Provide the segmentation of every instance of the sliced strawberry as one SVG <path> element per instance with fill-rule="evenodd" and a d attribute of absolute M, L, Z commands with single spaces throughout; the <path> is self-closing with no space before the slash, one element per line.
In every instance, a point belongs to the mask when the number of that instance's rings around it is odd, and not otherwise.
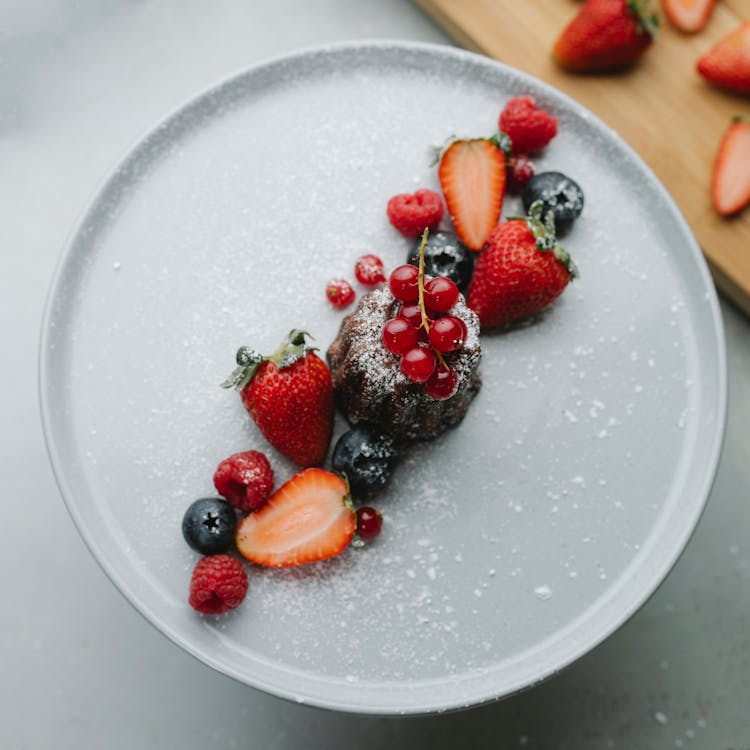
<path fill-rule="evenodd" d="M 714 207 L 719 214 L 726 216 L 736 213 L 750 202 L 750 122 L 736 121 L 729 127 L 721 141 L 713 169 L 712 196 Z"/>
<path fill-rule="evenodd" d="M 717 0 L 662 0 L 663 8 L 670 22 L 678 29 L 687 33 L 699 32 L 707 23 Z"/>
<path fill-rule="evenodd" d="M 342 552 L 352 540 L 356 527 L 356 515 L 351 505 L 347 483 L 339 475 L 317 468 L 308 468 L 298 473 L 278 489 L 261 509 L 247 516 L 239 525 L 236 537 L 237 548 L 245 558 L 260 565 L 274 567 L 289 567 L 331 558 Z"/>
<path fill-rule="evenodd" d="M 457 234 L 466 246 L 477 251 L 481 249 L 493 228 L 497 225 L 504 198 L 506 178 L 506 155 L 494 140 L 484 139 L 456 140 L 444 152 L 439 164 L 438 175 L 442 190 Z"/>
<path fill-rule="evenodd" d="M 731 33 L 722 39 L 710 50 L 698 60 L 697 69 L 700 74 L 712 83 L 725 88 L 741 93 L 750 94 L 750 21 L 743 23 Z"/>

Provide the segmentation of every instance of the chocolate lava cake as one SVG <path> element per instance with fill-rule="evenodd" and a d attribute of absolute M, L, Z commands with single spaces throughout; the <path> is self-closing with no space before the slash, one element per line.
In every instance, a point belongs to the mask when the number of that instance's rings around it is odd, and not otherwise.
<path fill-rule="evenodd" d="M 366 423 L 401 441 L 430 440 L 460 422 L 481 385 L 481 377 L 478 371 L 481 355 L 479 339 L 480 324 L 477 315 L 467 307 L 462 295 L 449 314 L 463 320 L 467 328 L 466 342 L 461 350 L 444 355 L 446 362 L 455 372 L 459 383 L 457 392 L 446 400 L 437 400 L 426 394 L 423 385 L 409 380 L 400 370 L 399 357 L 386 350 L 381 341 L 381 333 L 385 323 L 397 315 L 401 303 L 394 298 L 387 286 L 364 294 L 355 311 L 344 318 L 339 333 L 327 351 L 337 405 L 351 424 Z"/>

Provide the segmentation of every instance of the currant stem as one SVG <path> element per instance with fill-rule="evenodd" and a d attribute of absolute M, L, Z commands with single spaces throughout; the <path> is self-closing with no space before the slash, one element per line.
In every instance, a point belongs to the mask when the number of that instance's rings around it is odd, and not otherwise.
<path fill-rule="evenodd" d="M 429 337 L 430 330 L 429 319 L 426 312 L 426 308 L 424 300 L 424 283 L 425 261 L 425 249 L 429 234 L 429 228 L 425 227 L 422 236 L 419 248 L 418 283 L 418 301 L 421 317 L 421 324 Z M 435 349 L 434 352 L 439 362 L 443 369 L 447 370 L 449 369 L 441 353 Z"/>

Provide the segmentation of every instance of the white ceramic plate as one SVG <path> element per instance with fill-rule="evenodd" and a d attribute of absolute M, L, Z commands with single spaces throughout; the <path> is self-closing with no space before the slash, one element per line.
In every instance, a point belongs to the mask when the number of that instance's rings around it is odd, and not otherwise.
<path fill-rule="evenodd" d="M 121 592 L 161 631 L 204 662 L 248 684 L 301 702 L 372 714 L 430 712 L 467 706 L 508 694 L 558 671 L 606 637 L 639 607 L 669 571 L 699 518 L 716 469 L 725 418 L 725 358 L 716 295 L 695 240 L 665 190 L 635 154 L 592 114 L 544 84 L 488 59 L 441 46 L 367 42 L 308 51 L 264 63 L 214 88 L 180 109 L 133 149 L 94 198 L 69 243 L 52 285 L 41 341 L 41 401 L 49 451 L 63 495 L 84 539 Z M 233 367 L 234 351 L 243 342 L 268 352 L 291 327 L 306 328 L 327 348 L 342 318 L 325 302 L 324 285 L 331 276 L 351 276 L 354 258 L 376 251 L 391 267 L 401 262 L 410 246 L 385 220 L 386 199 L 396 193 L 437 185 L 429 149 L 451 135 L 491 135 L 504 100 L 528 92 L 559 118 L 559 135 L 537 161 L 537 169 L 561 169 L 584 186 L 587 207 L 566 241 L 582 275 L 548 312 L 524 327 L 484 337 L 483 389 L 459 429 L 407 453 L 379 504 L 387 520 L 378 542 L 325 564 L 287 571 L 250 570 L 250 593 L 238 611 L 219 619 L 200 617 L 185 603 L 190 573 L 197 557 L 181 540 L 180 518 L 191 499 L 213 493 L 212 474 L 218 461 L 234 451 L 267 447 L 234 394 L 217 386 Z M 268 448 L 280 484 L 293 469 Z M 508 198 L 503 214 L 518 213 L 518 199 Z"/>

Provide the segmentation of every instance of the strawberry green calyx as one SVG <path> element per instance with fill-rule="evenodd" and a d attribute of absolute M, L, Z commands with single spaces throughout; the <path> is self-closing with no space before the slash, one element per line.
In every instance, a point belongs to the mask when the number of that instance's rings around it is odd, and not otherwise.
<path fill-rule="evenodd" d="M 529 208 L 528 217 L 508 217 L 509 221 L 517 220 L 525 222 L 535 239 L 537 249 L 541 251 L 551 251 L 557 259 L 567 270 L 572 280 L 579 276 L 577 267 L 570 255 L 557 241 L 554 219 L 554 214 L 549 210 L 542 219 L 544 203 L 540 200 L 536 200 Z"/>
<path fill-rule="evenodd" d="M 236 356 L 237 367 L 220 386 L 224 388 L 234 388 L 240 391 L 248 384 L 261 364 L 266 361 L 274 362 L 280 370 L 286 368 L 316 349 L 307 345 L 305 341 L 305 336 L 310 336 L 304 331 L 293 329 L 275 352 L 269 356 L 263 356 L 248 346 L 243 346 L 238 349 Z"/>
<path fill-rule="evenodd" d="M 505 154 L 506 158 L 510 158 L 512 154 L 512 141 L 509 135 L 501 131 L 487 139 Z"/>
<path fill-rule="evenodd" d="M 638 32 L 648 34 L 652 40 L 656 39 L 659 22 L 659 18 L 653 11 L 650 4 L 650 0 L 626 0 L 626 7 L 628 12 L 637 19 L 637 28 Z"/>

